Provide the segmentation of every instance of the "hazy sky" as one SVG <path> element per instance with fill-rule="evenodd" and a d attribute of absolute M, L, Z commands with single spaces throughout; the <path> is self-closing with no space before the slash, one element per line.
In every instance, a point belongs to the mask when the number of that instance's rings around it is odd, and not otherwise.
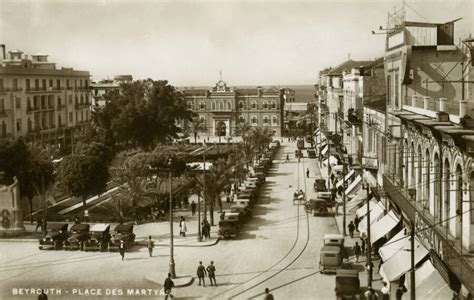
<path fill-rule="evenodd" d="M 6 44 L 7 50 L 18 49 L 30 54 L 38 52 L 49 54 L 49 59 L 61 65 L 90 71 L 94 79 L 112 77 L 117 74 L 131 74 L 137 79 L 141 78 L 168 79 L 172 85 L 211 85 L 219 79 L 219 69 L 223 71 L 223 79 L 232 85 L 314 84 L 319 70 L 346 61 L 349 52 L 354 60 L 370 59 L 383 55 L 384 47 L 384 35 L 372 35 L 370 30 L 376 30 L 381 25 L 385 26 L 388 12 L 396 5 L 401 6 L 401 1 L 374 1 L 358 0 L 336 1 L 185 1 L 140 1 L 132 0 L 110 1 L 44 1 L 0 0 L 0 43 Z M 472 20 L 474 13 L 472 0 L 407 1 L 408 5 L 416 10 L 420 16 L 406 5 L 407 20 L 438 22 L 444 22 L 460 17 L 464 19 L 456 23 L 456 39 L 465 37 L 474 30 Z"/>

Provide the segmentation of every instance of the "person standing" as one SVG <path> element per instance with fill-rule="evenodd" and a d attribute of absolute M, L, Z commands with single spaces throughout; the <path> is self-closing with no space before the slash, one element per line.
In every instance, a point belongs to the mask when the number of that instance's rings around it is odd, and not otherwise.
<path fill-rule="evenodd" d="M 152 239 L 151 240 L 151 236 L 150 235 L 147 243 L 147 246 L 149 254 L 149 257 L 152 257 L 154 247 L 154 243 Z"/>
<path fill-rule="evenodd" d="M 180 222 L 179 227 L 180 225 L 180 235 L 184 237 L 186 236 L 187 228 L 185 220 L 185 219 L 182 215 Z"/>
<path fill-rule="evenodd" d="M 41 218 L 39 217 L 37 217 L 36 226 L 35 232 L 37 232 L 38 228 L 42 229 L 41 230 L 41 232 L 44 232 L 43 227 L 43 222 Z"/>
<path fill-rule="evenodd" d="M 306 173 L 306 177 L 309 178 L 309 172 L 310 174 L 309 168 L 307 168 Z"/>
<path fill-rule="evenodd" d="M 357 241 L 353 247 L 353 251 L 356 258 L 356 262 L 359 262 L 359 257 L 361 254 L 361 248 Z"/>
<path fill-rule="evenodd" d="M 272 294 L 270 292 L 269 288 L 265 288 L 265 295 L 264 300 L 274 300 L 274 298 Z"/>
<path fill-rule="evenodd" d="M 396 298 L 397 300 L 401 300 L 403 298 L 403 294 L 407 291 L 406 287 L 403 285 L 399 285 L 396 291 Z"/>
<path fill-rule="evenodd" d="M 362 254 L 365 254 L 366 250 L 366 243 L 365 238 L 361 237 L 360 240 L 361 238 L 361 248 Z"/>
<path fill-rule="evenodd" d="M 349 224 L 348 223 L 348 228 L 350 235 L 351 238 L 355 237 L 354 236 L 355 226 L 353 222 L 351 220 Z"/>
<path fill-rule="evenodd" d="M 201 280 L 204 287 L 205 287 L 205 279 L 206 271 L 203 265 L 201 260 L 197 269 L 197 274 L 199 281 L 199 287 L 201 284 Z"/>
<path fill-rule="evenodd" d="M 169 273 L 168 272 L 168 277 L 166 278 L 163 287 L 164 285 L 164 289 L 165 295 L 166 293 L 165 299 L 168 299 L 168 295 L 171 298 L 173 298 L 172 292 L 172 288 L 175 286 L 174 283 L 171 278 L 171 274 Z"/>
<path fill-rule="evenodd" d="M 355 230 L 358 232 L 359 232 L 358 225 L 359 227 L 360 220 L 357 215 L 356 215 L 354 219 Z"/>
<path fill-rule="evenodd" d="M 286 162 L 289 162 L 289 154 L 287 154 L 286 157 Z"/>
<path fill-rule="evenodd" d="M 380 291 L 381 291 L 382 296 L 382 300 L 389 300 L 390 298 L 389 288 L 388 287 L 387 282 L 383 281 L 383 286 Z"/>
<path fill-rule="evenodd" d="M 194 216 L 196 212 L 196 203 L 193 201 L 192 200 L 191 207 L 192 216 Z"/>
<path fill-rule="evenodd" d="M 217 288 L 217 285 L 215 277 L 215 273 L 216 269 L 213 261 L 211 261 L 209 267 L 208 265 L 207 269 L 206 269 L 208 274 L 211 285 L 212 286 L 214 281 L 214 284 Z"/>
<path fill-rule="evenodd" d="M 120 243 L 119 248 L 119 252 L 122 258 L 122 262 L 124 260 L 125 250 L 125 246 L 123 240 L 121 240 Z"/>

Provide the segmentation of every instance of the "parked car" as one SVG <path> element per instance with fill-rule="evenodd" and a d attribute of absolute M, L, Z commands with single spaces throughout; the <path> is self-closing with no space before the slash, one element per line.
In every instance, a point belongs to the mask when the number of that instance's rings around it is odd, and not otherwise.
<path fill-rule="evenodd" d="M 228 220 L 221 220 L 219 223 L 219 235 L 223 238 L 229 238 L 236 237 L 238 232 L 239 224 L 238 220 L 230 219 Z"/>
<path fill-rule="evenodd" d="M 133 232 L 133 224 L 120 224 L 115 227 L 114 232 L 114 237 L 110 239 L 109 244 L 108 250 L 111 251 L 118 251 L 121 239 L 122 240 L 124 241 L 125 248 L 126 250 L 132 248 L 135 241 L 136 236 Z"/>
<path fill-rule="evenodd" d="M 344 244 L 344 236 L 341 234 L 325 234 L 323 238 L 324 240 L 324 245 L 329 246 L 336 246 L 340 248 L 341 250 L 342 258 L 347 257 L 347 255 Z"/>
<path fill-rule="evenodd" d="M 336 272 L 336 289 L 335 287 L 336 296 L 338 300 L 347 299 L 359 299 L 358 295 L 361 294 L 360 288 L 359 271 L 357 270 L 341 269 L 337 269 Z"/>
<path fill-rule="evenodd" d="M 311 199 L 305 203 L 305 209 L 308 213 L 312 213 L 314 217 L 315 216 L 326 216 L 330 213 L 329 212 L 327 204 L 327 201 L 323 199 L 318 198 L 316 199 Z"/>
<path fill-rule="evenodd" d="M 85 241 L 89 239 L 89 233 L 90 225 L 88 224 L 76 224 L 71 227 L 70 234 L 69 238 L 65 241 L 65 250 L 83 250 L 84 244 Z"/>
<path fill-rule="evenodd" d="M 47 225 L 47 231 L 45 236 L 39 239 L 39 249 L 41 250 L 52 249 L 56 250 L 60 249 L 63 245 L 68 236 L 68 223 L 52 223 Z"/>
<path fill-rule="evenodd" d="M 314 186 L 314 191 L 319 192 L 324 192 L 328 191 L 326 184 L 326 180 L 323 178 L 316 178 L 314 182 L 313 188 Z"/>
<path fill-rule="evenodd" d="M 103 251 L 107 250 L 109 242 L 111 237 L 110 232 L 110 224 L 103 224 L 99 223 L 94 225 L 90 229 L 90 236 L 88 240 L 84 244 L 84 251 Z"/>
<path fill-rule="evenodd" d="M 328 271 L 335 271 L 342 266 L 343 260 L 342 254 L 341 252 L 341 248 L 337 246 L 326 246 L 326 245 L 321 248 L 320 253 L 320 260 L 319 264 L 320 272 L 324 273 Z"/>

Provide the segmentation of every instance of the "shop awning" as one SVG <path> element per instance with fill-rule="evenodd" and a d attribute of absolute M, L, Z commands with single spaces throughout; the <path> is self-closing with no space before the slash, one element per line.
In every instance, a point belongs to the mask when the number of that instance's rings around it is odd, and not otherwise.
<path fill-rule="evenodd" d="M 378 202 L 377 203 L 374 207 L 370 207 L 370 219 L 371 229 L 373 224 L 379 221 L 383 216 L 384 211 L 385 209 L 382 204 L 382 203 Z M 367 216 L 365 215 L 360 221 L 358 228 L 359 228 L 359 232 L 363 233 L 367 233 Z"/>
<path fill-rule="evenodd" d="M 360 189 L 355 195 L 354 197 L 350 198 L 346 204 L 346 209 L 349 211 L 353 211 L 358 208 L 358 205 L 362 202 L 367 200 L 367 191 L 364 189 Z"/>
<path fill-rule="evenodd" d="M 319 127 L 318 129 L 317 127 L 314 131 L 314 135 L 318 135 L 320 131 Z"/>
<path fill-rule="evenodd" d="M 400 221 L 393 211 L 391 209 L 389 212 L 378 221 L 372 224 L 371 227 L 371 232 L 370 239 L 371 243 L 375 243 L 377 241 L 392 230 L 399 222 Z"/>
<path fill-rule="evenodd" d="M 329 148 L 330 147 L 326 144 L 327 145 L 324 145 L 321 151 L 321 154 L 324 156 L 327 152 Z"/>
<path fill-rule="evenodd" d="M 406 239 L 407 243 L 400 249 L 389 259 L 383 263 L 380 269 L 380 273 L 385 281 L 392 282 L 400 278 L 404 274 L 411 269 L 411 248 L 409 239 Z M 415 265 L 417 264 L 430 253 L 428 251 L 415 237 L 414 246 L 415 244 Z"/>
<path fill-rule="evenodd" d="M 433 265 L 431 261 L 427 260 L 419 267 L 415 270 L 416 286 L 416 297 L 426 299 L 452 299 L 453 292 L 438 271 Z M 410 284 L 411 282 L 410 278 L 411 274 L 409 272 L 405 281 L 408 290 L 410 290 Z"/>
<path fill-rule="evenodd" d="M 337 165 L 338 160 L 333 156 L 330 156 L 329 158 L 323 161 L 323 165 L 327 166 L 328 162 L 329 159 L 329 163 L 332 165 Z"/>
<path fill-rule="evenodd" d="M 348 195 L 351 193 L 353 193 L 357 192 L 359 187 L 361 186 L 362 182 L 362 177 L 359 175 L 358 174 L 345 191 L 345 194 Z"/>
<path fill-rule="evenodd" d="M 357 208 L 356 214 L 359 218 L 362 217 L 367 214 L 367 204 L 366 202 L 363 206 L 358 209 Z M 375 207 L 377 206 L 378 202 L 376 201 L 371 199 L 370 202 L 369 209 L 371 210 Z"/>
<path fill-rule="evenodd" d="M 402 230 L 399 232 L 383 245 L 379 250 L 379 254 L 383 261 L 387 261 L 391 257 L 400 249 L 408 242 L 409 244 L 409 236 L 405 234 L 404 230 Z"/>
<path fill-rule="evenodd" d="M 355 174 L 355 171 L 354 170 L 350 170 L 350 172 L 346 174 L 345 179 L 346 181 L 350 180 L 348 179 Z M 336 188 L 338 188 L 343 185 L 344 180 L 342 177 L 336 184 Z"/>

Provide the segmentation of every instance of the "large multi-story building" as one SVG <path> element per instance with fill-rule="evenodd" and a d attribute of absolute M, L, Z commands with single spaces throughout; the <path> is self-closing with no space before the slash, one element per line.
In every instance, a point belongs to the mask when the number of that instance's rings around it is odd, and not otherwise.
<path fill-rule="evenodd" d="M 185 89 L 182 91 L 189 109 L 196 113 L 204 125 L 205 129 L 204 135 L 217 136 L 234 136 L 239 124 L 248 124 L 254 127 L 261 127 L 268 128 L 275 136 L 281 136 L 283 123 L 283 98 L 280 90 L 273 87 L 265 88 L 261 87 L 253 88 L 237 88 L 229 87 L 224 81 L 220 80 L 215 86 L 208 89 Z"/>
<path fill-rule="evenodd" d="M 116 75 L 113 80 L 107 79 L 91 82 L 92 96 L 92 106 L 95 108 L 102 107 L 106 105 L 106 100 L 105 96 L 112 91 L 116 90 L 120 90 L 121 84 L 126 83 L 132 83 L 133 79 L 132 75 Z"/>
<path fill-rule="evenodd" d="M 78 71 L 71 68 L 64 68 L 58 69 L 54 63 L 48 61 L 48 55 L 40 54 L 35 54 L 29 57 L 19 50 L 9 51 L 7 57 L 3 45 L 3 55 L 0 68 L 0 139 L 11 137 L 24 137 L 34 141 L 63 145 L 73 143 L 74 137 L 74 132 L 82 127 L 91 120 L 90 109 L 91 100 L 89 79 L 90 75 L 88 71 Z"/>

